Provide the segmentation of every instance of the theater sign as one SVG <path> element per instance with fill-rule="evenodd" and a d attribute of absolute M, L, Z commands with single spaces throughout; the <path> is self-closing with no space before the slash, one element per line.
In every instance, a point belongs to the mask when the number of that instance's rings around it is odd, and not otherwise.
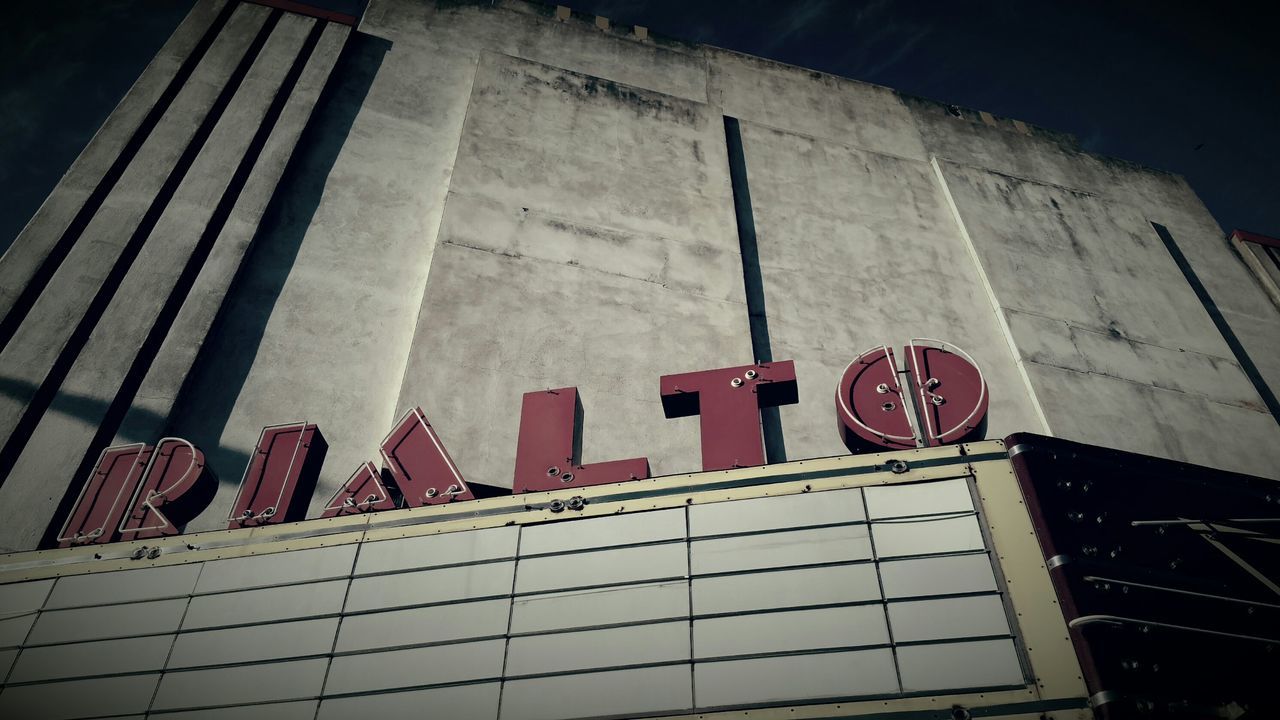
<path fill-rule="evenodd" d="M 198 497 L 205 469 L 199 449 L 177 439 L 107 451 L 56 548 L 0 557 L 0 718 L 429 718 L 505 720 L 648 717 L 723 720 L 850 718 L 1041 718 L 1206 717 L 1230 707 L 1272 718 L 1276 700 L 1257 695 L 1277 669 L 1280 610 L 1273 522 L 1280 505 L 1269 481 L 1030 435 L 979 440 L 989 391 L 971 360 L 946 344 L 912 342 L 898 355 L 886 345 L 854 358 L 835 392 L 837 429 L 858 454 L 764 465 L 758 408 L 795 401 L 795 376 L 788 361 L 668 376 L 659 383 L 667 416 L 700 415 L 704 469 L 687 474 L 651 478 L 645 457 L 582 465 L 574 455 L 580 410 L 573 387 L 526 394 L 512 491 L 465 479 L 420 409 L 412 409 L 391 429 L 374 460 L 360 467 L 319 518 L 294 520 L 310 492 L 327 443 L 315 425 L 302 422 L 264 429 L 225 530 L 177 535 L 181 504 Z"/>
<path fill-rule="evenodd" d="M 581 465 L 578 456 L 583 418 L 576 388 L 568 387 L 524 394 L 513 481 L 510 490 L 466 481 L 421 408 L 408 409 L 378 447 L 382 468 L 370 461 L 358 467 L 325 507 L 324 517 L 444 504 L 509 493 L 518 494 L 567 487 L 583 487 L 650 477 L 647 457 Z M 913 339 L 908 345 L 902 370 L 889 346 L 875 347 L 853 359 L 836 389 L 836 414 L 843 440 L 852 452 L 953 443 L 980 433 L 988 405 L 988 389 L 980 371 L 964 351 L 939 340 Z M 176 535 L 212 501 L 218 481 L 198 447 L 180 437 L 165 437 L 153 444 L 139 443 L 104 448 L 54 541 L 61 547 Z M 700 416 L 703 470 L 713 470 L 764 465 L 760 409 L 797 402 L 796 376 L 791 360 L 663 376 L 659 388 L 666 417 Z M 302 421 L 264 428 L 253 451 L 228 520 L 229 529 L 303 520 L 329 445 L 317 425 Z"/>

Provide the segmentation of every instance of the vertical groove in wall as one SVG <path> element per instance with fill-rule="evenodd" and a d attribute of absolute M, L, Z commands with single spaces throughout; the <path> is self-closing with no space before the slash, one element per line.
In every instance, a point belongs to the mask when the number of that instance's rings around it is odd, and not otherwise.
<path fill-rule="evenodd" d="M 0 485 L 7 479 L 21 453 L 103 314 L 112 301 L 125 277 L 179 186 L 280 18 L 282 11 L 275 11 L 260 30 L 194 134 L 109 271 L 46 376 L 37 389 L 14 430 L 0 450 Z"/>
<path fill-rule="evenodd" d="M 238 6 L 237 2 L 228 2 L 217 15 L 198 43 L 186 57 L 162 93 L 140 123 L 37 269 L 0 322 L 0 350 L 6 347 L 62 263 L 79 240 L 84 231 L 176 97 Z"/>
<path fill-rule="evenodd" d="M 145 339 L 139 349 L 79 465 L 73 478 L 87 477 L 102 450 L 110 444 L 120 427 L 179 312 L 234 208 L 291 94 L 316 47 L 328 23 L 316 20 L 275 94 L 194 248 Z M 276 10 L 250 48 L 233 78 L 233 85 L 238 86 L 283 13 Z M 62 519 L 74 503 L 76 482 L 72 482 L 55 512 L 43 539 L 42 546 L 52 545 Z M 217 105 L 219 115 L 224 105 Z"/>
<path fill-rule="evenodd" d="M 753 355 L 756 363 L 768 363 L 773 361 L 755 227 L 739 120 L 730 116 L 724 116 L 725 133 L 732 191 L 741 257 Z M 779 463 L 787 460 L 779 409 L 775 407 L 761 408 L 761 419 L 767 464 Z"/>
<path fill-rule="evenodd" d="M 1155 222 L 1151 224 L 1224 340 L 1227 344 L 1241 368 L 1263 401 L 1274 420 L 1280 425 L 1280 404 L 1265 380 L 1191 266 L 1166 227 Z"/>

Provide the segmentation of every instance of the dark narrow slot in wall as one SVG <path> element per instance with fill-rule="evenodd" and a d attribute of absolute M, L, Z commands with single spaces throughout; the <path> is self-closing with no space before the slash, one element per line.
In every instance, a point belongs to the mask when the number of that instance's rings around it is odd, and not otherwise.
<path fill-rule="evenodd" d="M 48 408 L 94 329 L 115 296 L 121 284 L 170 201 L 284 12 L 276 9 L 269 17 L 240 61 L 168 176 L 90 303 L 45 378 L 37 389 L 13 432 L 0 450 L 0 485 L 5 482 L 43 415 Z"/>
<path fill-rule="evenodd" d="M 87 226 L 166 112 L 234 11 L 239 3 L 229 2 L 219 13 L 198 43 L 183 61 L 176 73 L 82 205 L 21 292 L 8 312 L 0 322 L 0 350 L 6 347 L 60 266 L 82 235 Z"/>
<path fill-rule="evenodd" d="M 276 93 L 188 260 L 129 369 L 119 390 L 108 407 L 106 414 L 73 477 L 79 478 L 88 477 L 102 450 L 112 442 L 135 398 L 177 316 L 236 204 L 265 146 L 312 55 L 328 23 L 317 19 Z M 78 494 L 74 481 L 64 495 L 42 540 L 41 547 L 56 547 L 56 536 L 67 513 L 71 511 Z"/>
<path fill-rule="evenodd" d="M 744 152 L 739 121 L 735 117 L 724 116 L 725 131 L 731 183 L 742 265 L 753 355 L 756 363 L 768 363 L 773 361 L 765 303 L 765 297 Z M 787 461 L 779 407 L 761 408 L 762 429 L 767 463 L 772 464 Z"/>
<path fill-rule="evenodd" d="M 1153 227 L 1184 276 L 1193 289 L 1204 308 L 1231 350 L 1238 363 L 1262 399 L 1273 418 L 1280 424 L 1280 403 L 1253 362 L 1191 266 L 1166 227 L 1158 223 L 1152 222 Z"/>

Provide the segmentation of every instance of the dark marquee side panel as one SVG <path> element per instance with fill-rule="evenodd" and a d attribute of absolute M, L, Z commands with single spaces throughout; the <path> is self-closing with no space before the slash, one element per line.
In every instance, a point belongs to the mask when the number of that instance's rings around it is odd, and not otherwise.
<path fill-rule="evenodd" d="M 1030 434 L 1015 434 L 1005 440 L 1086 677 L 1094 708 L 1102 718 L 1157 717 L 1237 717 L 1219 713 L 1247 711 L 1246 717 L 1280 717 L 1280 701 L 1272 689 L 1280 671 L 1280 557 L 1276 531 L 1280 526 L 1280 490 L 1274 481 Z"/>

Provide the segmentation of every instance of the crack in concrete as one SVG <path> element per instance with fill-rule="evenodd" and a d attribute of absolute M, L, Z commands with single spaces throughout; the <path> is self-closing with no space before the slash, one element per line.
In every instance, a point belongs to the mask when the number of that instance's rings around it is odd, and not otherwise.
<path fill-rule="evenodd" d="M 492 248 L 488 248 L 444 238 L 441 243 L 461 248 L 483 252 L 513 259 L 530 261 L 573 268 L 578 270 L 592 272 L 607 276 L 616 277 L 657 286 L 670 291 L 712 302 L 730 305 L 745 305 L 745 302 L 715 298 L 710 296 L 673 287 L 667 283 L 587 266 L 571 260 L 563 262 L 545 258 Z"/>
<path fill-rule="evenodd" d="M 1241 403 L 1233 402 L 1225 402 L 1197 392 L 1177 389 L 1152 382 L 1138 381 L 1102 372 L 1091 370 L 1082 370 L 1061 366 L 1053 363 L 1037 361 L 1029 358 L 1023 358 L 1019 361 L 1035 365 L 1060 370 L 1080 375 L 1088 375 L 1102 377 L 1123 382 L 1140 387 L 1163 391 L 1200 399 L 1219 405 L 1244 409 L 1268 415 L 1266 408 L 1246 402 Z"/>

